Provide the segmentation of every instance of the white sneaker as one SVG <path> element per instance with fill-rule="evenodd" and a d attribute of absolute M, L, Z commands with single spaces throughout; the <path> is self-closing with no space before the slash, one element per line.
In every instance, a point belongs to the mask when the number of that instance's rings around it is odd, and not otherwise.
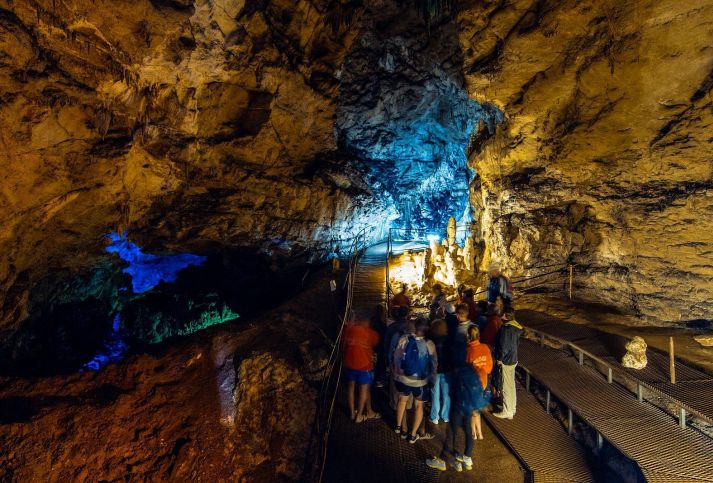
<path fill-rule="evenodd" d="M 439 420 L 438 419 L 434 420 L 433 419 L 429 419 L 430 422 L 434 425 L 438 425 Z"/>
<path fill-rule="evenodd" d="M 463 470 L 462 464 L 460 461 L 456 461 L 454 464 L 454 468 L 456 472 L 462 472 Z"/>
<path fill-rule="evenodd" d="M 468 456 L 463 456 L 462 458 L 462 462 L 465 469 L 466 470 L 468 471 L 473 469 L 473 465 L 472 458 Z"/>
<path fill-rule="evenodd" d="M 503 412 L 498 412 L 496 413 L 492 413 L 493 416 L 498 418 L 512 420 L 514 416 L 510 415 L 509 415 Z"/>

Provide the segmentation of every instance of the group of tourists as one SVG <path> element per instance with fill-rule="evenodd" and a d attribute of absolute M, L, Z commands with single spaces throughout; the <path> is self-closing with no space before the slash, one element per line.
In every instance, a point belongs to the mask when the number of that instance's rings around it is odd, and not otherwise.
<path fill-rule="evenodd" d="M 428 404 L 428 418 L 433 426 L 446 425 L 445 437 L 440 455 L 426 461 L 427 466 L 444 471 L 450 466 L 457 471 L 473 469 L 472 454 L 475 439 L 483 439 L 480 413 L 501 400 L 501 409 L 492 412 L 494 417 L 512 419 L 516 411 L 515 375 L 518 341 L 522 328 L 515 320 L 512 302 L 512 286 L 497 266 L 491 266 L 485 299 L 477 302 L 473 290 L 460 285 L 456 298 L 449 302 L 440 285 L 435 283 L 428 313 L 414 316 L 406 286 L 392 298 L 388 318 L 380 305 L 371 318 L 357 317 L 346 326 L 343 336 L 344 378 L 347 383 L 350 417 L 356 423 L 383 417 L 371 405 L 371 385 L 388 388 L 390 404 L 394 412 L 394 431 L 411 444 L 434 437 L 426 428 L 424 413 Z M 455 448 L 459 431 L 465 432 L 464 448 Z M 410 425 L 407 415 L 412 410 Z"/>

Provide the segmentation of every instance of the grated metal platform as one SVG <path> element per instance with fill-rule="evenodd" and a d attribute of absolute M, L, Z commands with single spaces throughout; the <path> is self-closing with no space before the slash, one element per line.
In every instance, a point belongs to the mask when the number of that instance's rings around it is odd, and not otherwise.
<path fill-rule="evenodd" d="M 436 438 L 411 445 L 392 432 L 393 412 L 388 404 L 386 395 L 382 391 L 372 390 L 374 409 L 384 415 L 384 419 L 368 421 L 358 425 L 349 420 L 345 394 L 340 393 L 329 436 L 326 463 L 322 481 L 332 483 L 354 483 L 373 482 L 398 483 L 469 482 L 498 483 L 504 481 L 524 481 L 525 475 L 518 461 L 490 430 L 483 424 L 485 440 L 476 442 L 473 456 L 475 470 L 459 473 L 453 471 L 441 472 L 428 468 L 424 460 L 440 453 L 444 441 L 445 424 L 434 426 L 428 423 L 428 429 Z M 376 305 L 385 302 L 386 266 L 386 243 L 368 248 L 361 258 L 355 274 L 354 285 L 353 310 L 369 315 Z M 408 243 L 396 243 L 395 252 L 411 247 Z"/>
<path fill-rule="evenodd" d="M 507 443 L 510 447 L 528 467 L 534 483 L 563 482 L 589 482 L 595 479 L 583 454 L 582 448 L 572 439 L 555 419 L 548 415 L 536 399 L 519 386 L 517 392 L 517 415 L 511 420 L 499 419 L 486 412 L 484 415 L 487 421 Z"/>
<path fill-rule="evenodd" d="M 595 369 L 585 365 L 581 365 L 564 351 L 546 348 L 528 340 L 522 340 L 520 346 L 520 364 L 586 423 L 595 428 L 605 439 L 638 464 L 646 478 L 651 481 L 686 482 L 713 482 L 713 440 L 691 428 L 681 429 L 673 418 L 650 404 L 638 402 L 627 390 L 615 383 L 610 383 Z"/>
<path fill-rule="evenodd" d="M 676 385 L 669 382 L 669 357 L 652 349 L 647 350 L 648 363 L 645 369 L 637 370 L 623 367 L 619 361 L 626 351 L 624 346 L 628 340 L 624 337 L 577 324 L 571 324 L 539 312 L 528 310 L 520 310 L 517 315 L 519 320 L 529 328 L 575 344 L 625 374 L 629 379 L 640 382 L 649 389 L 666 396 L 688 411 L 713 425 L 713 377 L 697 369 L 676 361 Z"/>

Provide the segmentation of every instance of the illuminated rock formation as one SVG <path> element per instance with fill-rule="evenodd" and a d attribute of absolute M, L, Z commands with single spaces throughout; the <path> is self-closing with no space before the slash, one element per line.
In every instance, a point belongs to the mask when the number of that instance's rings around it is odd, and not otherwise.
<path fill-rule="evenodd" d="M 647 345 L 644 339 L 638 336 L 636 336 L 625 345 L 626 353 L 622 359 L 622 364 L 624 367 L 636 369 L 642 369 L 646 367 L 647 363 L 647 359 L 646 355 Z"/>

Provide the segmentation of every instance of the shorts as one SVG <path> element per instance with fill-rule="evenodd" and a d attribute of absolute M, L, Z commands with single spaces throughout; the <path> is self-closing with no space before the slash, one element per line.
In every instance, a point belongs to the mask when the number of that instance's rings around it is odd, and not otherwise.
<path fill-rule="evenodd" d="M 399 394 L 403 396 L 413 396 L 417 400 L 424 401 L 427 395 L 428 391 L 426 390 L 428 386 L 427 385 L 421 386 L 409 386 L 399 381 L 394 380 L 395 387 Z"/>
<path fill-rule="evenodd" d="M 374 377 L 373 371 L 362 371 L 345 368 L 344 371 L 345 378 L 347 382 L 355 382 L 361 385 L 370 385 L 373 383 Z"/>

